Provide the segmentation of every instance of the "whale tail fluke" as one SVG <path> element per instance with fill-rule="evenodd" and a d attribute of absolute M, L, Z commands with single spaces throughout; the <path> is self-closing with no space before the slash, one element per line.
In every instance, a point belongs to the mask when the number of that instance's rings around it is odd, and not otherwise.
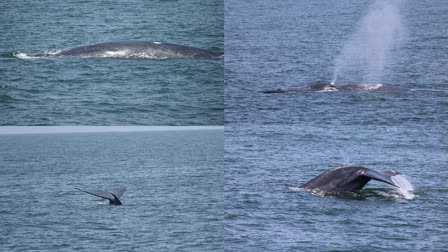
<path fill-rule="evenodd" d="M 371 179 L 383 182 L 394 186 L 400 188 L 400 187 L 392 178 L 400 173 L 393 171 L 377 171 L 363 167 L 357 166 L 349 166 L 345 167 L 340 167 L 329 170 L 319 175 L 301 186 L 301 188 L 313 190 L 316 189 L 327 192 L 352 192 L 361 190 Z"/>
<path fill-rule="evenodd" d="M 114 195 L 115 195 L 119 198 L 123 195 L 126 190 L 126 188 L 124 187 L 118 187 L 120 188 L 116 188 L 110 189 L 110 192 Z"/>
<path fill-rule="evenodd" d="M 121 201 L 119 199 L 124 193 L 126 190 L 126 188 L 124 187 L 118 187 L 120 188 L 115 188 L 108 191 L 102 190 L 87 190 L 76 188 L 75 189 L 101 198 L 108 199 L 110 204 L 115 205 L 122 205 Z"/>
<path fill-rule="evenodd" d="M 384 182 L 391 185 L 397 187 L 401 187 L 395 183 L 392 179 L 392 177 L 401 174 L 399 173 L 391 170 L 387 171 L 377 171 L 369 169 L 363 172 L 364 177 L 365 176 L 378 181 Z"/>

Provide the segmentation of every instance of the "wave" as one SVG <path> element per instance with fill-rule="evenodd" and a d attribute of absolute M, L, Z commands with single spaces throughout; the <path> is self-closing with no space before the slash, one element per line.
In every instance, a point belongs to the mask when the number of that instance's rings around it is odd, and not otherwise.
<path fill-rule="evenodd" d="M 307 189 L 299 187 L 290 187 L 287 189 L 291 192 L 301 192 L 305 191 L 310 193 L 315 196 L 329 198 L 338 198 L 356 200 L 364 200 L 373 197 L 378 197 L 382 199 L 401 201 L 402 200 L 411 200 L 418 196 L 412 192 L 413 188 L 411 184 L 405 177 L 401 175 L 397 175 L 392 178 L 395 182 L 401 186 L 398 188 L 366 188 L 358 192 L 329 192 L 318 189 Z"/>
<path fill-rule="evenodd" d="M 17 58 L 23 59 L 27 59 L 38 58 L 38 57 L 28 55 L 25 53 L 19 52 L 15 52 L 17 53 L 13 53 L 13 56 Z"/>

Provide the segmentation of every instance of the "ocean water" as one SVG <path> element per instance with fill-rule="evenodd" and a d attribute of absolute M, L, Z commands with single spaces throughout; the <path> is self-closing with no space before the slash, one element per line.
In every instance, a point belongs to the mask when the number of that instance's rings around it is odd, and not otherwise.
<path fill-rule="evenodd" d="M 134 132 L 71 133 L 45 134 L 14 134 L 0 135 L 0 195 L 2 199 L 0 203 L 0 243 L 3 251 L 219 251 L 223 249 L 223 129 L 197 129 L 189 130 Z M 73 189 L 106 189 L 124 185 L 128 189 L 121 198 L 122 206 L 109 205 L 108 201 Z"/>
<path fill-rule="evenodd" d="M 443 0 L 403 1 L 370 0 L 274 1 L 179 1 L 173 0 L 112 2 L 79 0 L 71 2 L 49 1 L 40 2 L 4 1 L 0 5 L 0 125 L 226 125 L 224 130 L 185 130 L 138 132 L 114 132 L 0 135 L 0 226 L 0 244 L 4 250 L 19 251 L 76 250 L 153 251 L 446 251 L 448 242 L 447 166 L 448 160 L 448 102 L 447 98 L 448 4 Z M 28 59 L 22 56 L 56 51 L 71 47 L 115 40 L 144 40 L 165 42 L 225 52 L 225 58 L 214 60 L 174 59 L 100 58 Z M 358 194 L 325 195 L 299 190 L 299 186 L 328 169 L 349 165 L 363 166 L 376 170 L 394 170 L 403 174 L 400 183 L 412 190 L 404 191 L 373 180 Z M 445 92 L 336 92 L 281 94 L 263 94 L 263 90 L 296 88 L 323 82 L 338 85 L 361 84 L 383 84 L 399 88 L 440 90 Z M 105 189 L 125 185 L 127 190 L 121 199 L 124 206 L 110 206 L 108 202 L 73 189 Z"/>
<path fill-rule="evenodd" d="M 279 94 L 263 94 L 263 90 L 303 87 L 322 82 L 338 85 L 367 83 L 409 88 L 447 90 L 448 4 L 444 1 L 277 1 L 239 1 L 227 0 L 225 4 L 225 193 L 224 238 L 226 251 L 446 251 L 448 245 L 447 159 L 448 105 L 446 92 L 334 92 Z M 363 166 L 376 170 L 394 170 L 400 172 L 410 181 L 415 197 L 409 197 L 385 183 L 371 181 L 360 193 L 330 197 L 297 190 L 299 186 L 328 169 L 350 165 Z"/>
<path fill-rule="evenodd" d="M 129 40 L 157 41 L 223 52 L 224 35 L 223 26 L 223 1 L 156 1 L 127 1 L 123 2 L 97 1 L 49 1 L 33 2 L 17 1 L 1 1 L 0 6 L 0 107 L 1 114 L 0 125 L 223 125 L 223 60 L 106 58 L 26 59 L 19 58 L 20 53 L 30 55 L 56 51 L 62 49 L 108 41 Z"/>

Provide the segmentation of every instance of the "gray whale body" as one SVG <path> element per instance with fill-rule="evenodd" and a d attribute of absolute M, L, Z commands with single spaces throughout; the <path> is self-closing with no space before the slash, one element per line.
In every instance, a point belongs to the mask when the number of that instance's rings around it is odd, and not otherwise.
<path fill-rule="evenodd" d="M 338 193 L 343 192 L 355 192 L 360 190 L 372 179 L 386 183 L 394 186 L 399 187 L 391 178 L 394 176 L 401 174 L 394 171 L 377 171 L 367 168 L 359 166 L 347 166 L 345 167 L 340 167 L 329 170 L 319 175 L 301 186 L 300 188 L 312 190 L 317 189 L 326 192 L 334 192 Z"/>
<path fill-rule="evenodd" d="M 327 83 L 321 83 L 319 84 L 311 85 L 311 86 L 289 89 L 275 89 L 271 90 L 263 91 L 263 93 L 289 93 L 312 92 L 321 92 L 344 91 L 372 91 L 393 92 L 419 91 L 436 92 L 445 92 L 441 90 L 412 89 L 400 88 L 388 86 L 381 84 L 368 84 L 346 85 L 337 86 Z"/>
<path fill-rule="evenodd" d="M 109 204 L 116 205 L 122 205 L 122 204 L 119 198 L 123 195 L 126 190 L 126 188 L 124 187 L 120 187 L 118 188 L 112 189 L 108 191 L 100 190 L 85 190 L 77 188 L 74 189 L 76 189 L 83 192 L 102 198 L 107 199 L 109 200 Z"/>
<path fill-rule="evenodd" d="M 207 59 L 215 59 L 223 57 L 223 52 L 214 51 L 179 45 L 175 44 L 147 41 L 116 41 L 112 42 L 107 42 L 65 49 L 55 53 L 36 54 L 35 57 L 78 57 L 82 58 L 101 57 L 135 58 L 151 58 L 155 59 L 178 58 Z"/>

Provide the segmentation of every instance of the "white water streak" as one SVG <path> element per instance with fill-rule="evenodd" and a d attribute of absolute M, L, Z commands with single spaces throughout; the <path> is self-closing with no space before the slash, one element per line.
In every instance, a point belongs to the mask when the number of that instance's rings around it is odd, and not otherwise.
<path fill-rule="evenodd" d="M 332 83 L 334 83 L 339 76 L 343 76 L 359 78 L 359 82 L 370 83 L 382 83 L 386 60 L 392 49 L 397 48 L 404 39 L 405 33 L 400 16 L 399 9 L 400 1 L 393 1 L 377 0 L 370 8 L 366 16 L 363 17 L 357 30 L 344 47 L 341 53 L 335 60 L 335 69 Z"/>
<path fill-rule="evenodd" d="M 400 187 L 395 189 L 406 199 L 411 199 L 415 198 L 415 196 L 412 192 L 414 189 L 412 185 L 408 179 L 402 175 L 398 175 L 391 177 L 391 179 L 395 184 L 399 186 Z"/>
<path fill-rule="evenodd" d="M 30 56 L 25 53 L 17 52 L 12 54 L 14 55 L 12 56 L 14 56 L 21 59 L 30 59 L 35 58 L 37 57 Z"/>

